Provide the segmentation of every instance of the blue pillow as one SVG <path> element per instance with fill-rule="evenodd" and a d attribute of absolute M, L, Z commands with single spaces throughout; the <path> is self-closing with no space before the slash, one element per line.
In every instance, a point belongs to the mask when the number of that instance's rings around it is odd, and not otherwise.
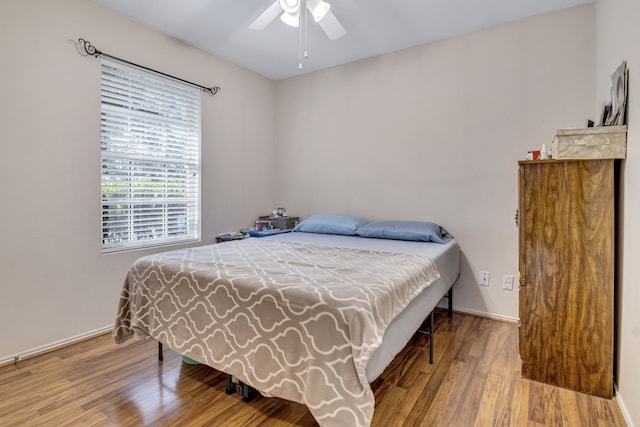
<path fill-rule="evenodd" d="M 453 238 L 444 228 L 437 224 L 429 222 L 417 221 L 379 221 L 375 222 L 370 222 L 357 228 L 357 235 L 365 237 L 414 241 L 445 243 Z"/>
<path fill-rule="evenodd" d="M 298 224 L 292 231 L 323 234 L 350 235 L 356 235 L 356 230 L 361 226 L 367 223 L 369 221 L 363 218 L 349 215 L 331 214 L 324 214 L 320 215 L 315 215 L 308 218 Z"/>

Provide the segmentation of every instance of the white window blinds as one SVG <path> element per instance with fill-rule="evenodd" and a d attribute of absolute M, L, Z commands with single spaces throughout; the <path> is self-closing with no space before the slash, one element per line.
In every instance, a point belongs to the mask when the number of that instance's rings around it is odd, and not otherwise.
<path fill-rule="evenodd" d="M 102 205 L 102 252 L 194 241 L 200 239 L 200 91 L 177 81 L 116 62 L 102 60 L 101 107 L 101 183 Z"/>

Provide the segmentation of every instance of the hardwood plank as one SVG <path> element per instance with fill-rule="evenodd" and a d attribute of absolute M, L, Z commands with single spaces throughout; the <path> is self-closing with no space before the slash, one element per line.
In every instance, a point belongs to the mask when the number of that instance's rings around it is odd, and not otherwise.
<path fill-rule="evenodd" d="M 529 400 L 528 387 L 528 382 L 520 380 L 514 384 L 514 391 L 511 399 L 507 399 L 507 405 L 510 409 L 510 416 L 508 425 L 510 426 L 527 425 L 528 415 L 528 404 Z"/>
<path fill-rule="evenodd" d="M 152 341 L 130 341 L 121 345 L 114 344 L 110 335 L 104 335 L 66 348 L 0 368 L 0 426 L 170 426 L 177 425 L 277 427 L 318 426 L 306 406 L 280 399 L 258 396 L 250 403 L 243 402 L 240 395 L 226 395 L 224 375 L 204 365 L 190 365 L 183 363 L 180 355 L 166 349 L 164 362 L 157 362 L 156 343 Z M 604 399 L 522 379 L 519 372 L 518 329 L 516 325 L 456 313 L 451 319 L 439 310 L 436 314 L 435 349 L 435 364 L 428 363 L 428 338 L 417 334 L 376 381 L 373 426 L 557 426 L 624 426 L 624 420 L 615 400 Z"/>

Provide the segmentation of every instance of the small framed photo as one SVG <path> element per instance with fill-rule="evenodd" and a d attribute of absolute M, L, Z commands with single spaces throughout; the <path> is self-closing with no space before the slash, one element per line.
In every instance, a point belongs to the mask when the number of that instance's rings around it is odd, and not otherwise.
<path fill-rule="evenodd" d="M 607 126 L 611 119 L 612 105 L 611 101 L 603 105 L 600 119 L 599 126 Z"/>
<path fill-rule="evenodd" d="M 627 92 L 628 75 L 627 71 L 626 62 L 624 60 L 611 76 L 612 86 L 612 95 L 611 112 L 607 122 L 608 125 L 619 126 L 626 124 L 626 114 Z"/>

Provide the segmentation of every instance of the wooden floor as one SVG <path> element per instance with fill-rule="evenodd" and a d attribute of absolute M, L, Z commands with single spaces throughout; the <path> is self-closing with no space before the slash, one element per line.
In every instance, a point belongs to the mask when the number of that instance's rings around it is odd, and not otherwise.
<path fill-rule="evenodd" d="M 317 424 L 304 406 L 279 399 L 258 396 L 250 403 L 244 403 L 239 395 L 226 395 L 224 376 L 207 366 L 183 364 L 180 356 L 165 349 L 165 360 L 158 363 L 156 342 L 128 342 L 122 345 L 114 344 L 110 335 L 106 335 L 0 369 L 0 426 L 163 426 L 184 425 L 207 426 L 313 426 Z M 449 319 L 443 311 L 436 314 L 435 364 L 429 365 L 427 338 L 417 335 L 374 384 L 376 403 L 373 426 L 625 426 L 624 420 L 616 402 L 521 379 L 516 325 L 458 314 Z"/>

